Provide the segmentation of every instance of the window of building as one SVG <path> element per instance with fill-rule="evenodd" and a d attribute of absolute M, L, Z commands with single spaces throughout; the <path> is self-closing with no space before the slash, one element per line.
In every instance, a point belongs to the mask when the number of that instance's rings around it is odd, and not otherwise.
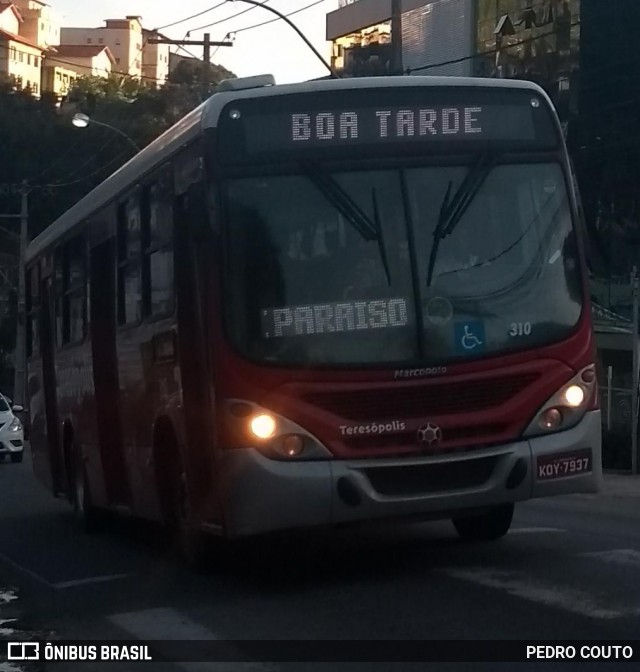
<path fill-rule="evenodd" d="M 87 44 L 92 44 L 92 38 L 87 38 Z"/>
<path fill-rule="evenodd" d="M 45 26 L 44 22 L 41 22 L 40 27 L 40 28 L 43 32 L 45 30 Z"/>
<path fill-rule="evenodd" d="M 10 56 L 11 60 L 16 61 L 17 59 L 17 52 L 15 47 L 11 47 L 10 50 Z"/>
<path fill-rule="evenodd" d="M 103 38 L 99 38 L 98 42 L 100 43 L 98 44 L 104 44 L 104 40 Z"/>
<path fill-rule="evenodd" d="M 35 266 L 28 271 L 26 289 L 26 307 L 27 321 L 26 325 L 27 331 L 27 357 L 33 357 L 38 355 L 40 351 L 39 335 L 40 281 L 39 266 Z"/>
<path fill-rule="evenodd" d="M 116 64 L 120 64 L 121 60 L 120 58 L 116 58 L 115 61 L 116 59 Z"/>
<path fill-rule="evenodd" d="M 56 259 L 56 330 L 57 342 L 59 346 L 79 342 L 85 338 L 87 325 L 86 286 L 86 247 L 84 237 L 78 236 L 67 243 L 62 247 Z"/>
<path fill-rule="evenodd" d="M 31 65 L 31 55 L 27 53 L 26 58 L 27 65 Z"/>
<path fill-rule="evenodd" d="M 38 94 L 39 92 L 39 87 L 37 83 L 33 83 L 32 87 L 32 91 L 34 94 Z"/>
<path fill-rule="evenodd" d="M 34 65 L 37 67 L 39 67 L 39 57 L 35 56 L 34 59 Z"/>
<path fill-rule="evenodd" d="M 121 42 L 120 38 L 116 38 L 115 43 L 115 44 L 119 46 L 121 43 Z"/>
<path fill-rule="evenodd" d="M 19 62 L 24 62 L 24 54 L 23 52 L 19 52 Z"/>

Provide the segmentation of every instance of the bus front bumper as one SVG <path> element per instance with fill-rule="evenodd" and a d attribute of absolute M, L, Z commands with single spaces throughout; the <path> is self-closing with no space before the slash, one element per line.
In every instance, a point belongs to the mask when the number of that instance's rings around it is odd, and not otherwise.
<path fill-rule="evenodd" d="M 501 504 L 554 495 L 598 492 L 602 477 L 600 411 L 587 412 L 578 426 L 566 431 L 481 450 L 446 455 L 383 459 L 309 461 L 278 461 L 267 458 L 255 448 L 224 451 L 221 464 L 225 515 L 225 534 L 230 537 L 248 536 L 277 530 L 398 517 L 447 518 Z"/>

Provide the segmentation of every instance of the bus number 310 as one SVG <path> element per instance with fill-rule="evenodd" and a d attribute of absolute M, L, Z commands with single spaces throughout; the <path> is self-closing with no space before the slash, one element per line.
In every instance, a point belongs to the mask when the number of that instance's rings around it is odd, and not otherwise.
<path fill-rule="evenodd" d="M 510 325 L 509 334 L 512 337 L 528 336 L 531 335 L 532 329 L 531 322 L 515 322 Z"/>

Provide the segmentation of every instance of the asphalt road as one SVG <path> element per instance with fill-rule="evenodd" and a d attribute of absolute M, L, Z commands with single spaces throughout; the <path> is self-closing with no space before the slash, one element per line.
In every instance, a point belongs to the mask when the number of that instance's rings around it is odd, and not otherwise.
<path fill-rule="evenodd" d="M 174 562 L 162 537 L 153 528 L 129 522 L 116 524 L 100 535 L 85 536 L 77 530 L 68 505 L 54 499 L 35 481 L 27 458 L 23 464 L 0 463 L 0 639 L 121 639 L 252 640 L 267 639 L 336 640 L 498 640 L 613 640 L 637 639 L 640 631 L 640 479 L 608 478 L 606 494 L 598 496 L 572 496 L 519 505 L 511 533 L 501 542 L 471 545 L 460 542 L 448 522 L 340 530 L 329 533 L 295 535 L 218 548 L 207 572 L 198 574 Z M 208 670 L 371 670 L 427 669 L 427 664 L 383 663 L 188 663 L 146 663 L 147 669 L 171 671 Z M 43 670 L 136 670 L 140 663 L 57 663 L 45 668 L 0 664 L 0 672 Z M 514 664 L 433 664 L 429 669 L 478 670 L 513 669 Z M 528 669 L 575 669 L 575 662 L 527 663 Z M 604 671 L 624 664 L 599 662 L 587 667 Z"/>

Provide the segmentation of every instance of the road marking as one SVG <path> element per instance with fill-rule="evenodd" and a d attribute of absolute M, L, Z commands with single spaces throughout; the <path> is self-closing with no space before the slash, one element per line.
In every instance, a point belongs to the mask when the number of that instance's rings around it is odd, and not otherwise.
<path fill-rule="evenodd" d="M 12 663 L 8 662 L 0 662 L 0 672 L 24 672 L 24 668 L 16 666 Z"/>
<path fill-rule="evenodd" d="M 640 552 L 632 549 L 614 549 L 614 550 L 599 552 L 590 552 L 581 554 L 582 557 L 591 558 L 610 563 L 629 567 L 640 568 Z"/>
<path fill-rule="evenodd" d="M 14 628 L 4 627 L 8 624 L 17 622 L 17 619 L 13 618 L 11 619 L 0 619 L 0 636 L 4 637 L 8 637 L 16 634 L 16 630 Z"/>
<path fill-rule="evenodd" d="M 123 579 L 129 577 L 130 574 L 123 573 L 121 574 L 117 574 L 100 576 L 90 577 L 82 579 L 71 580 L 52 584 L 54 589 L 65 589 L 80 586 L 91 584 L 108 582 Z"/>
<path fill-rule="evenodd" d="M 18 572 L 30 577 L 37 582 L 49 588 L 52 588 L 52 584 L 43 577 L 36 573 L 22 566 L 15 562 L 5 555 L 0 553 L 0 560 L 11 567 Z"/>
<path fill-rule="evenodd" d="M 114 614 L 107 619 L 139 640 L 152 640 L 159 643 L 163 641 L 180 640 L 192 641 L 196 640 L 213 641 L 219 641 L 224 638 L 219 637 L 211 631 L 172 608 L 157 608 L 142 611 Z M 257 662 L 187 662 L 175 664 L 182 670 L 189 672 L 273 672 L 274 667 L 269 665 Z"/>
<path fill-rule="evenodd" d="M 6 604 L 10 602 L 18 599 L 18 597 L 13 590 L 0 590 L 0 604 Z"/>
<path fill-rule="evenodd" d="M 547 527 L 523 527 L 521 528 L 512 528 L 509 532 L 509 534 L 523 534 L 546 533 L 563 533 L 567 531 L 559 528 Z"/>
<path fill-rule="evenodd" d="M 487 587 L 502 590 L 510 594 L 536 603 L 558 608 L 580 615 L 596 619 L 615 619 L 638 614 L 637 609 L 624 610 L 614 609 L 607 605 L 601 604 L 590 594 L 568 587 L 546 584 L 532 580 L 521 573 L 489 570 L 482 568 L 457 569 L 456 568 L 436 570 L 450 577 L 475 583 Z"/>

